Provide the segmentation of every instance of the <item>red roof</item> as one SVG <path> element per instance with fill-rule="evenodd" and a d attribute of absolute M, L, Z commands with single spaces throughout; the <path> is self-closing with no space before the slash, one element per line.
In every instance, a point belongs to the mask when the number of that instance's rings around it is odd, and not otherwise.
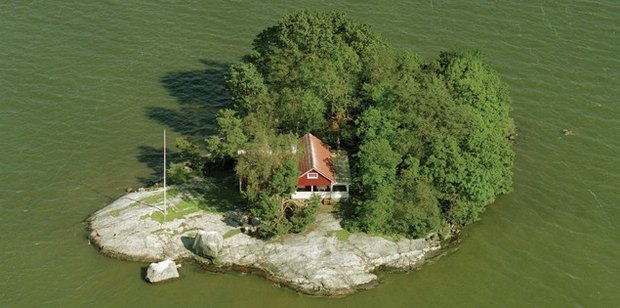
<path fill-rule="evenodd" d="M 300 171 L 300 176 L 313 169 L 332 182 L 334 181 L 334 174 L 332 169 L 331 152 L 328 146 L 312 134 L 308 133 L 300 138 L 299 140 L 304 150 L 303 155 L 300 159 L 298 166 L 298 170 Z"/>

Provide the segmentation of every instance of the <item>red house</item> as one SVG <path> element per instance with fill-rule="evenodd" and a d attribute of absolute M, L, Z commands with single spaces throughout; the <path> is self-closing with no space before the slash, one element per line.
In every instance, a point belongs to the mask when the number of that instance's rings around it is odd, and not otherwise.
<path fill-rule="evenodd" d="M 332 199 L 337 200 L 349 197 L 349 188 L 350 182 L 348 158 L 345 152 L 332 152 L 328 146 L 312 134 L 308 133 L 299 139 L 300 146 L 303 148 L 303 155 L 300 159 L 298 166 L 300 175 L 298 179 L 296 192 L 292 194 L 292 199 L 308 199 L 314 194 L 318 195 L 323 199 Z"/>

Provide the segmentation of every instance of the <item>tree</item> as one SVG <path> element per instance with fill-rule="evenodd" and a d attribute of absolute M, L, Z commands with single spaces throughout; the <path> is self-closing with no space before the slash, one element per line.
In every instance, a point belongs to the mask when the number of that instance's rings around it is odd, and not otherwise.
<path fill-rule="evenodd" d="M 236 111 L 229 109 L 224 109 L 219 111 L 218 115 L 216 119 L 219 134 L 211 137 L 207 139 L 207 149 L 211 156 L 211 160 L 219 160 L 223 161 L 233 159 L 237 156 L 238 151 L 245 147 L 248 139 L 243 129 L 243 121 L 236 116 Z"/>
<path fill-rule="evenodd" d="M 240 63 L 242 64 L 233 65 L 227 78 L 228 88 L 231 95 L 232 107 L 242 116 L 251 113 L 272 113 L 274 107 L 263 78 L 254 65 L 250 63 Z"/>
<path fill-rule="evenodd" d="M 288 134 L 275 135 L 266 130 L 255 132 L 254 139 L 246 143 L 244 148 L 237 159 L 236 171 L 243 184 L 243 193 L 248 201 L 248 208 L 253 215 L 261 220 L 258 230 L 259 236 L 270 237 L 291 232 L 301 232 L 314 220 L 320 203 L 320 199 L 313 199 L 307 204 L 291 199 L 291 194 L 295 191 L 298 175 L 297 165 L 300 153 L 296 153 L 293 148 L 297 143 L 296 136 Z"/>
<path fill-rule="evenodd" d="M 433 187 L 424 181 L 412 180 L 400 181 L 396 194 L 396 199 L 394 211 L 390 224 L 390 232 L 414 238 L 417 237 L 423 237 L 432 232 L 437 230 L 442 224 L 444 220 L 441 215 L 441 212 L 437 198 L 435 197 Z"/>
<path fill-rule="evenodd" d="M 274 25 L 260 32 L 253 42 L 253 51 L 240 63 L 232 66 L 227 80 L 232 104 L 219 114 L 217 120 L 219 134 L 208 139 L 208 150 L 214 159 L 236 160 L 236 172 L 246 185 L 245 195 L 252 213 L 263 221 L 261 232 L 266 236 L 301 230 L 313 214 L 314 208 L 301 206 L 288 198 L 294 190 L 297 176 L 295 155 L 290 152 L 298 136 L 311 132 L 333 147 L 347 150 L 351 155 L 354 194 L 347 207 L 346 226 L 367 232 L 422 237 L 441 228 L 445 224 L 464 225 L 478 219 L 484 210 L 498 195 L 508 193 L 512 184 L 512 167 L 514 156 L 508 136 L 514 132 L 514 123 L 509 113 L 511 103 L 507 87 L 478 51 L 444 51 L 435 59 L 425 60 L 413 53 L 392 47 L 366 25 L 355 22 L 342 13 L 301 11 L 284 17 Z"/>
<path fill-rule="evenodd" d="M 286 88 L 281 91 L 280 99 L 281 101 L 279 110 L 282 115 L 282 129 L 300 136 L 310 131 L 318 132 L 322 131 L 326 128 L 327 122 L 324 116 L 327 107 L 325 102 L 312 91 L 304 90 L 297 88 L 292 89 Z"/>
<path fill-rule="evenodd" d="M 361 102 L 358 93 L 362 83 L 365 64 L 369 62 L 388 46 L 368 26 L 353 22 L 342 13 L 334 12 L 321 13 L 304 11 L 284 16 L 276 25 L 261 32 L 253 42 L 253 53 L 247 56 L 242 64 L 233 66 L 229 80 L 233 101 L 241 115 L 250 112 L 267 112 L 273 117 L 271 122 L 282 131 L 301 133 L 312 131 L 326 141 L 337 144 L 342 134 L 342 130 L 351 125 Z"/>
<path fill-rule="evenodd" d="M 292 135 L 272 135 L 265 132 L 261 132 L 256 134 L 253 140 L 246 143 L 242 154 L 238 156 L 235 169 L 238 177 L 244 182 L 244 194 L 250 202 L 256 201 L 267 196 L 281 198 L 279 199 L 289 198 L 291 193 L 294 192 L 296 187 L 298 154 L 292 152 L 292 147 L 296 145 L 297 141 L 296 137 Z"/>
<path fill-rule="evenodd" d="M 394 200 L 393 196 L 396 185 L 397 168 L 402 159 L 399 154 L 393 151 L 387 139 L 379 139 L 369 140 L 361 145 L 357 156 L 359 167 L 357 182 L 360 191 L 363 195 L 363 200 L 357 204 L 362 229 L 370 232 L 379 233 L 383 233 L 387 231 L 386 227 L 393 215 L 394 204 Z"/>

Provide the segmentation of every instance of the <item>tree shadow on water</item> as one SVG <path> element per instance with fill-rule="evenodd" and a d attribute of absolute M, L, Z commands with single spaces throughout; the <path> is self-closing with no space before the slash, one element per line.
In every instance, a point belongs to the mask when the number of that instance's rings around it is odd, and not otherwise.
<path fill-rule="evenodd" d="M 151 186 L 163 180 L 163 147 L 157 147 L 141 145 L 137 147 L 138 149 L 137 159 L 151 169 L 152 171 L 150 175 L 137 178 L 144 186 Z M 178 160 L 178 154 L 174 152 L 171 152 L 169 148 L 167 148 L 167 161 L 174 161 Z"/>
<path fill-rule="evenodd" d="M 226 63 L 208 60 L 199 61 L 205 65 L 205 69 L 201 70 L 175 72 L 169 73 L 160 78 L 161 85 L 167 90 L 168 94 L 178 102 L 180 108 L 147 107 L 145 113 L 147 117 L 164 125 L 173 131 L 199 144 L 208 136 L 216 132 L 215 118 L 219 110 L 226 107 L 230 101 L 230 97 L 226 88 L 225 77 L 228 73 L 230 64 Z M 149 186 L 162 180 L 163 164 L 163 148 L 141 145 L 138 148 L 137 159 L 153 170 L 150 176 L 137 178 L 144 185 Z M 173 162 L 177 160 L 179 156 L 174 154 L 174 149 L 167 149 L 169 152 L 168 161 Z"/>
<path fill-rule="evenodd" d="M 188 137 L 201 138 L 213 133 L 215 129 L 215 119 L 217 112 L 229 103 L 230 97 L 226 89 L 225 77 L 229 70 L 229 63 L 225 63 L 208 60 L 200 60 L 207 67 L 203 70 L 168 73 L 160 79 L 160 83 L 166 89 L 170 96 L 175 98 L 180 105 L 180 109 L 174 109 L 159 107 L 149 107 L 145 110 L 147 116 L 169 127 L 176 132 Z"/>

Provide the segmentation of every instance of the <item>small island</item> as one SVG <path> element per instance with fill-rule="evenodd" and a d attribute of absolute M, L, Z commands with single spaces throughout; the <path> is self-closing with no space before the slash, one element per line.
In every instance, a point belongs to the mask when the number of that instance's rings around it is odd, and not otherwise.
<path fill-rule="evenodd" d="M 166 259 L 196 261 L 214 270 L 231 269 L 256 272 L 301 292 L 317 295 L 344 295 L 375 285 L 377 269 L 406 270 L 417 267 L 432 255 L 463 226 L 479 219 L 484 210 L 497 196 L 511 191 L 515 128 L 510 114 L 510 99 L 507 87 L 478 51 L 444 51 L 437 59 L 425 60 L 416 54 L 393 47 L 367 25 L 354 22 L 342 13 L 301 11 L 284 17 L 277 24 L 262 31 L 253 42 L 253 51 L 232 67 L 226 79 L 231 102 L 217 114 L 215 135 L 177 139 L 178 159 L 166 168 L 174 187 L 169 189 L 171 211 L 162 214 L 163 188 L 153 188 L 127 194 L 89 218 L 90 240 L 106 255 L 123 259 L 150 262 Z M 217 190 L 231 199 L 210 197 Z M 210 239 L 200 246 L 209 231 Z"/>

